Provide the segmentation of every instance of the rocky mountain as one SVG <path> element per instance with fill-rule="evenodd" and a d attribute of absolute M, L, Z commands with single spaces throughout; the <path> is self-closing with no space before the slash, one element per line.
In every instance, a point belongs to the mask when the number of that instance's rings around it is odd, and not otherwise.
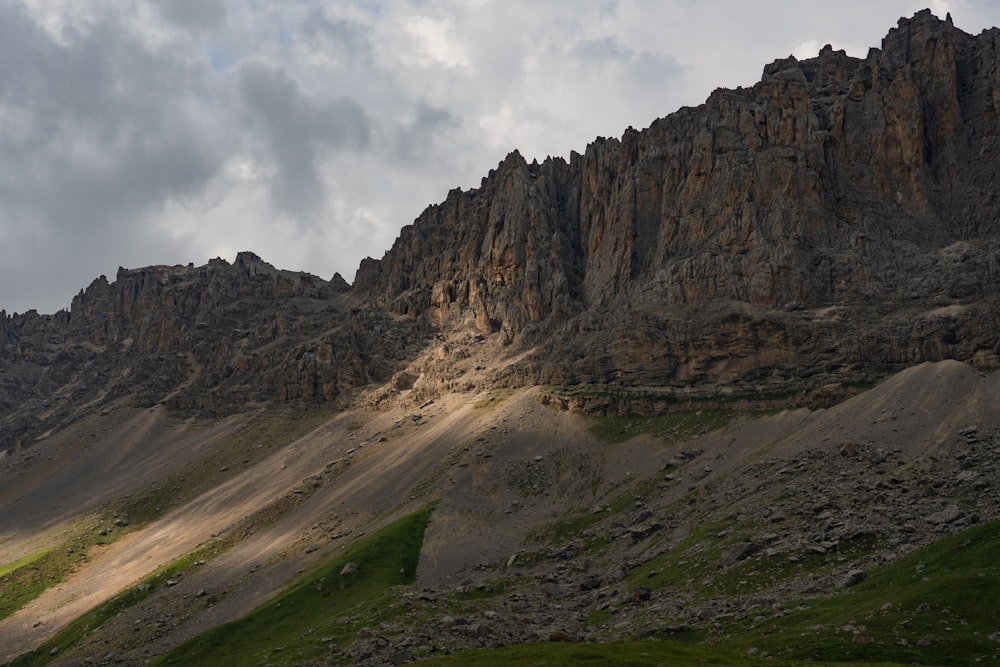
<path fill-rule="evenodd" d="M 562 158 L 529 163 L 515 150 L 472 191 L 455 190 L 408 225 L 382 260 L 364 259 L 353 282 L 276 269 L 251 252 L 204 265 L 120 269 L 112 282 L 100 276 L 60 313 L 0 315 L 0 661 L 38 649 L 18 664 L 144 664 L 255 610 L 305 614 L 315 593 L 316 614 L 235 633 L 261 642 L 244 664 L 397 664 L 461 650 L 551 640 L 594 643 L 673 636 L 777 657 L 960 664 L 1000 662 L 1000 627 L 977 605 L 1000 581 L 995 559 L 971 560 L 1000 542 L 1000 406 L 995 369 L 1000 357 L 1000 29 L 970 35 L 925 10 L 901 21 L 864 59 L 825 47 L 813 60 L 775 60 L 753 87 L 715 91 L 707 101 Z M 428 517 L 411 558 L 391 565 L 370 546 L 414 516 Z M 941 555 L 940 540 L 967 528 L 962 558 Z M 877 581 L 857 598 L 851 590 L 870 574 Z M 822 605 L 850 601 L 842 618 Z"/>
<path fill-rule="evenodd" d="M 358 386 L 388 381 L 398 363 L 415 355 L 426 334 L 419 321 L 397 322 L 383 310 L 367 307 L 351 295 L 350 287 L 338 274 L 330 282 L 308 274 L 278 270 L 246 251 L 231 264 L 219 258 L 204 266 L 151 267 L 135 270 L 120 269 L 114 283 L 101 276 L 74 298 L 70 310 L 51 315 L 29 313 L 0 316 L 0 366 L 5 388 L 0 400 L 3 429 L 0 435 L 0 448 L 15 449 L 116 399 L 128 396 L 139 406 L 163 402 L 176 410 L 218 415 L 244 410 L 263 402 L 325 401 L 343 406 Z"/>
<path fill-rule="evenodd" d="M 354 288 L 396 314 L 425 315 L 438 324 L 473 322 L 479 330 L 541 347 L 520 371 L 525 381 L 551 384 L 644 385 L 683 387 L 724 384 L 784 391 L 836 381 L 860 380 L 926 360 L 957 358 L 988 366 L 997 365 L 996 309 L 1000 210 L 994 185 L 999 174 L 997 30 L 973 37 L 926 11 L 904 20 L 863 60 L 826 47 L 814 60 L 781 59 L 765 67 L 761 81 L 749 89 L 718 90 L 700 107 L 682 109 L 642 131 L 628 129 L 620 140 L 599 138 L 581 155 L 529 165 L 515 151 L 472 192 L 452 191 L 444 203 L 428 208 L 380 261 L 362 262 Z"/>
<path fill-rule="evenodd" d="M 382 383 L 417 357 L 436 331 L 501 336 L 511 355 L 529 353 L 489 382 L 511 386 L 542 384 L 558 388 L 564 402 L 590 409 L 650 412 L 680 398 L 724 396 L 758 401 L 800 395 L 840 384 L 864 384 L 924 360 L 959 359 L 984 368 L 1000 365 L 1000 194 L 999 34 L 995 28 L 973 37 L 925 11 L 903 20 L 862 60 L 827 47 L 813 60 L 775 60 L 752 88 L 715 91 L 701 107 L 680 109 L 640 132 L 629 128 L 620 140 L 599 138 L 581 154 L 529 164 L 515 150 L 472 191 L 454 191 L 407 226 L 383 259 L 362 261 L 353 284 L 274 269 L 250 253 L 202 267 L 157 267 L 121 271 L 112 284 L 101 277 L 75 298 L 69 312 L 0 316 L 4 382 L 2 447 L 10 448 L 71 419 L 92 398 L 136 390 L 144 403 L 168 399 L 177 407 L 223 410 L 251 401 L 344 400 L 356 387 Z M 430 393 L 452 389 L 457 375 L 425 368 Z"/>

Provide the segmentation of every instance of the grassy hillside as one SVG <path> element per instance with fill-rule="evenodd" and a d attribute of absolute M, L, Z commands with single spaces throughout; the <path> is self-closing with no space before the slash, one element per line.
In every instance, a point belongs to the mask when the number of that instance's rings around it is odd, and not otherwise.
<path fill-rule="evenodd" d="M 1000 557 L 1000 522 L 989 522 L 937 541 L 869 574 L 865 580 L 838 595 L 823 599 L 805 600 L 790 612 L 779 617 L 763 618 L 744 627 L 733 627 L 727 645 L 735 648 L 802 660 L 880 660 L 914 664 L 958 665 L 1000 664 Z"/>
<path fill-rule="evenodd" d="M 470 651 L 417 663 L 425 667 L 456 667 L 470 665 L 481 667 L 549 667 L 555 665 L 581 665 L 617 667 L 649 667 L 695 665 L 711 665 L 717 667 L 778 667 L 803 666 L 810 663 L 749 657 L 718 648 L 655 640 L 583 645 L 559 643 L 534 644 Z M 887 667 L 896 663 L 849 663 L 857 667 L 883 665 Z"/>
<path fill-rule="evenodd" d="M 293 665 L 327 656 L 331 648 L 352 639 L 362 623 L 378 622 L 383 615 L 391 615 L 390 605 L 394 588 L 413 583 L 424 532 L 434 507 L 428 507 L 390 525 L 358 543 L 349 550 L 305 575 L 287 591 L 245 617 L 202 634 L 152 663 L 156 665 Z M 357 569 L 353 574 L 342 574 L 347 564 L 355 564 Z"/>

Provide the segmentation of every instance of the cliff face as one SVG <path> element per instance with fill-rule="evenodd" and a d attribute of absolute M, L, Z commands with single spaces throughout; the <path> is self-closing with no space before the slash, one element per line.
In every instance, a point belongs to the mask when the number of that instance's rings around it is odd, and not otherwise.
<path fill-rule="evenodd" d="M 862 60 L 825 47 L 817 58 L 799 62 L 792 57 L 765 66 L 761 81 L 751 88 L 715 91 L 702 107 L 682 109 L 640 132 L 630 128 L 620 140 L 598 139 L 583 154 L 529 165 L 515 151 L 472 192 L 451 192 L 444 203 L 427 209 L 379 262 L 368 260 L 359 269 L 355 288 L 397 313 L 429 313 L 437 323 L 473 321 L 482 332 L 503 331 L 510 338 L 535 343 L 554 334 L 528 375 L 541 382 L 703 382 L 799 376 L 863 365 L 881 371 L 930 359 L 953 357 L 993 364 L 999 347 L 993 316 L 1000 277 L 1000 205 L 995 186 L 1000 176 L 1000 31 L 993 29 L 973 37 L 925 11 L 901 22 Z"/>
<path fill-rule="evenodd" d="M 161 401 L 182 409 L 229 411 L 264 401 L 346 401 L 357 387 L 384 382 L 412 364 L 392 387 L 426 381 L 442 390 L 470 386 L 467 370 L 497 362 L 478 343 L 491 335 L 514 363 L 498 364 L 487 384 L 604 387 L 575 394 L 601 396 L 585 408 L 652 411 L 679 397 L 789 394 L 835 384 L 865 382 L 921 361 L 953 358 L 988 367 L 1000 363 L 1000 29 L 971 36 L 925 11 L 903 20 L 862 60 L 825 47 L 813 60 L 775 60 L 754 87 L 715 91 L 702 107 L 682 109 L 640 131 L 629 128 L 620 140 L 599 138 L 581 154 L 529 164 L 515 150 L 472 191 L 455 190 L 405 228 L 383 259 L 362 261 L 354 285 L 276 269 L 249 253 L 199 266 L 121 270 L 112 283 L 101 277 L 76 298 L 69 313 L 0 315 L 1 447 L 11 447 L 116 396 L 134 395 L 141 405 Z M 449 342 L 415 363 L 433 335 Z"/>
<path fill-rule="evenodd" d="M 994 29 L 974 38 L 925 12 L 904 20 L 863 61 L 825 47 L 817 58 L 800 62 L 792 57 L 767 65 L 761 81 L 751 89 L 717 90 L 702 107 L 678 111 L 641 132 L 629 129 L 620 141 L 599 139 L 581 155 L 528 166 L 515 151 L 474 192 L 452 192 L 444 204 L 427 209 L 381 262 L 364 262 L 358 275 L 357 286 L 402 310 L 440 308 L 446 298 L 479 311 L 476 296 L 510 291 L 524 295 L 511 312 L 494 316 L 495 323 L 518 330 L 527 322 L 547 319 L 567 298 L 578 308 L 609 304 L 638 289 L 669 306 L 720 297 L 764 307 L 798 303 L 815 307 L 863 295 L 894 295 L 904 289 L 890 264 L 901 246 L 923 251 L 970 239 L 996 240 L 1000 207 L 995 190 L 1000 154 L 998 125 L 1000 32 Z"/>

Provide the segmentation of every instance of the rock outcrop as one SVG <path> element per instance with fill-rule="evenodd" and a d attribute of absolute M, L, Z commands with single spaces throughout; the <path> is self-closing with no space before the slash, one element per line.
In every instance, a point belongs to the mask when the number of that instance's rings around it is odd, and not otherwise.
<path fill-rule="evenodd" d="M 161 402 L 180 411 L 219 414 L 243 410 L 266 401 L 346 401 L 357 386 L 389 380 L 401 360 L 411 358 L 423 340 L 419 320 L 395 321 L 386 312 L 356 303 L 341 277 L 328 281 L 309 274 L 277 270 L 252 253 L 240 253 L 233 264 L 217 258 L 204 266 L 157 266 L 134 270 L 120 269 L 113 283 L 101 276 L 73 299 L 71 310 L 52 315 L 26 314 L 0 317 L 0 351 L 5 390 L 1 399 L 0 448 L 18 448 L 35 436 L 126 395 L 139 406 Z"/>

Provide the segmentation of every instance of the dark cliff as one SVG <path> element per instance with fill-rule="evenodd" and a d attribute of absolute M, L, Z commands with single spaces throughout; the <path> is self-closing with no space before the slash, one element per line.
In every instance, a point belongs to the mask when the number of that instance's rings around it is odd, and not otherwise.
<path fill-rule="evenodd" d="M 202 414 L 224 414 L 272 401 L 347 401 L 356 387 L 389 379 L 400 361 L 411 357 L 423 340 L 417 321 L 395 322 L 385 311 L 364 307 L 349 296 L 350 287 L 338 276 L 330 282 L 309 274 L 277 270 L 252 253 L 240 253 L 233 264 L 217 258 L 204 266 L 161 266 L 132 270 L 120 269 L 113 283 L 102 276 L 75 297 L 70 311 L 46 316 L 33 312 L 0 318 L 0 371 L 4 380 L 0 408 L 3 424 L 0 448 L 29 444 L 26 439 L 123 396 L 142 406 L 162 402 L 175 409 Z"/>
<path fill-rule="evenodd" d="M 443 204 L 428 208 L 379 263 L 368 259 L 359 269 L 356 286 L 402 312 L 439 307 L 446 291 L 478 312 L 477 296 L 504 303 L 495 324 L 518 330 L 571 302 L 577 310 L 611 304 L 637 290 L 668 306 L 721 297 L 767 308 L 793 303 L 816 307 L 859 296 L 906 294 L 891 265 L 901 247 L 920 252 L 970 240 L 996 241 L 1000 232 L 1000 201 L 994 187 L 1000 176 L 998 109 L 1000 31 L 993 29 L 974 38 L 925 11 L 901 22 L 864 60 L 825 47 L 817 58 L 800 62 L 792 57 L 765 66 L 762 80 L 752 88 L 715 91 L 702 107 L 681 109 L 641 132 L 629 129 L 620 140 L 599 139 L 582 154 L 528 166 L 515 150 L 475 191 L 453 191 Z"/>

